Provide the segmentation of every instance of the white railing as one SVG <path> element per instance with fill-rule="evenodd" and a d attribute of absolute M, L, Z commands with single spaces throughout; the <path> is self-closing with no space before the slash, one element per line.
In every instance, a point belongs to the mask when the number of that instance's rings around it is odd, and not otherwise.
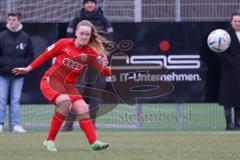
<path fill-rule="evenodd" d="M 106 16 L 113 22 L 150 22 L 173 21 L 228 21 L 231 13 L 236 11 L 240 11 L 240 0 L 99 0 L 99 5 L 104 11 Z M 43 0 L 39 1 L 31 0 L 0 0 L 0 22 L 4 22 L 6 20 L 6 16 L 8 12 L 17 10 L 23 12 L 25 22 L 67 22 L 75 16 L 79 11 L 82 6 L 82 0 Z"/>

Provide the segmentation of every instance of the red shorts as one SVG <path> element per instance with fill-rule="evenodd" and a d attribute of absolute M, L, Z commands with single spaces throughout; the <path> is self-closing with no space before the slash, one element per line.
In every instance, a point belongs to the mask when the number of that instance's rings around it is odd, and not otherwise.
<path fill-rule="evenodd" d="M 51 81 L 47 78 L 43 78 L 40 82 L 40 88 L 45 98 L 51 103 L 55 104 L 56 99 L 59 95 L 64 94 L 70 95 L 69 96 L 72 103 L 78 100 L 83 99 L 83 98 L 75 86 L 71 84 L 68 85 L 64 84 L 60 81 L 54 80 L 53 82 L 51 79 Z"/>

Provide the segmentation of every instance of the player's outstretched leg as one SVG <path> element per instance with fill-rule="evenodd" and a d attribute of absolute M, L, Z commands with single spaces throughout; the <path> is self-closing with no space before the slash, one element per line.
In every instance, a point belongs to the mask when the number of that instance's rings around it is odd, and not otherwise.
<path fill-rule="evenodd" d="M 95 128 L 93 124 L 91 119 L 90 119 L 88 107 L 84 100 L 77 100 L 79 101 L 75 101 L 72 106 L 73 106 L 73 111 L 79 114 L 79 125 L 82 130 L 87 138 L 90 145 L 90 148 L 93 150 L 99 150 L 104 149 L 109 147 L 109 144 L 107 143 L 102 142 L 98 140 L 97 139 Z"/>
<path fill-rule="evenodd" d="M 91 119 L 89 118 L 85 119 L 80 119 L 79 122 L 80 127 L 83 131 L 89 142 L 90 146 L 91 149 L 96 151 L 99 150 L 105 149 L 109 147 L 109 144 L 107 143 L 102 142 L 98 140 L 97 139 L 95 128 L 93 124 Z"/>

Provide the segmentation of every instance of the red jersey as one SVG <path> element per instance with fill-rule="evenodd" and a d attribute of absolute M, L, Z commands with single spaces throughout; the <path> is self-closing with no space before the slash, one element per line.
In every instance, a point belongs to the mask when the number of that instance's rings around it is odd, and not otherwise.
<path fill-rule="evenodd" d="M 109 68 L 110 67 L 103 67 L 102 64 L 101 55 L 97 53 L 88 45 L 86 45 L 81 48 L 76 47 L 74 43 L 75 39 L 71 38 L 67 38 L 65 39 L 61 39 L 46 49 L 44 53 L 42 54 L 29 65 L 34 69 L 45 62 L 51 58 L 56 57 L 56 59 L 54 63 L 48 70 L 45 74 L 43 78 L 47 78 L 51 76 L 52 76 L 65 83 L 75 84 L 78 80 L 79 74 L 85 70 L 89 64 L 94 66 L 102 75 L 106 76 L 110 76 L 111 72 Z"/>

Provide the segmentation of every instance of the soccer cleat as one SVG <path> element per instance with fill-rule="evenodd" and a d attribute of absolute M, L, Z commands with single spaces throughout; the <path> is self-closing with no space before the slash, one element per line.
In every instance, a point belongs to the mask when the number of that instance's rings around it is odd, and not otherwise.
<path fill-rule="evenodd" d="M 57 151 L 57 148 L 55 147 L 55 143 L 56 142 L 52 141 L 48 140 L 50 141 L 46 140 L 43 142 L 43 144 L 47 149 L 49 151 L 53 151 L 53 152 Z"/>
<path fill-rule="evenodd" d="M 12 131 L 12 132 L 21 133 L 25 133 L 26 131 L 27 130 L 23 129 L 23 127 L 19 125 L 14 125 Z"/>
<path fill-rule="evenodd" d="M 95 151 L 96 151 L 108 148 L 110 146 L 108 145 L 110 144 L 106 143 L 96 140 L 93 144 L 90 145 L 90 148 Z"/>

